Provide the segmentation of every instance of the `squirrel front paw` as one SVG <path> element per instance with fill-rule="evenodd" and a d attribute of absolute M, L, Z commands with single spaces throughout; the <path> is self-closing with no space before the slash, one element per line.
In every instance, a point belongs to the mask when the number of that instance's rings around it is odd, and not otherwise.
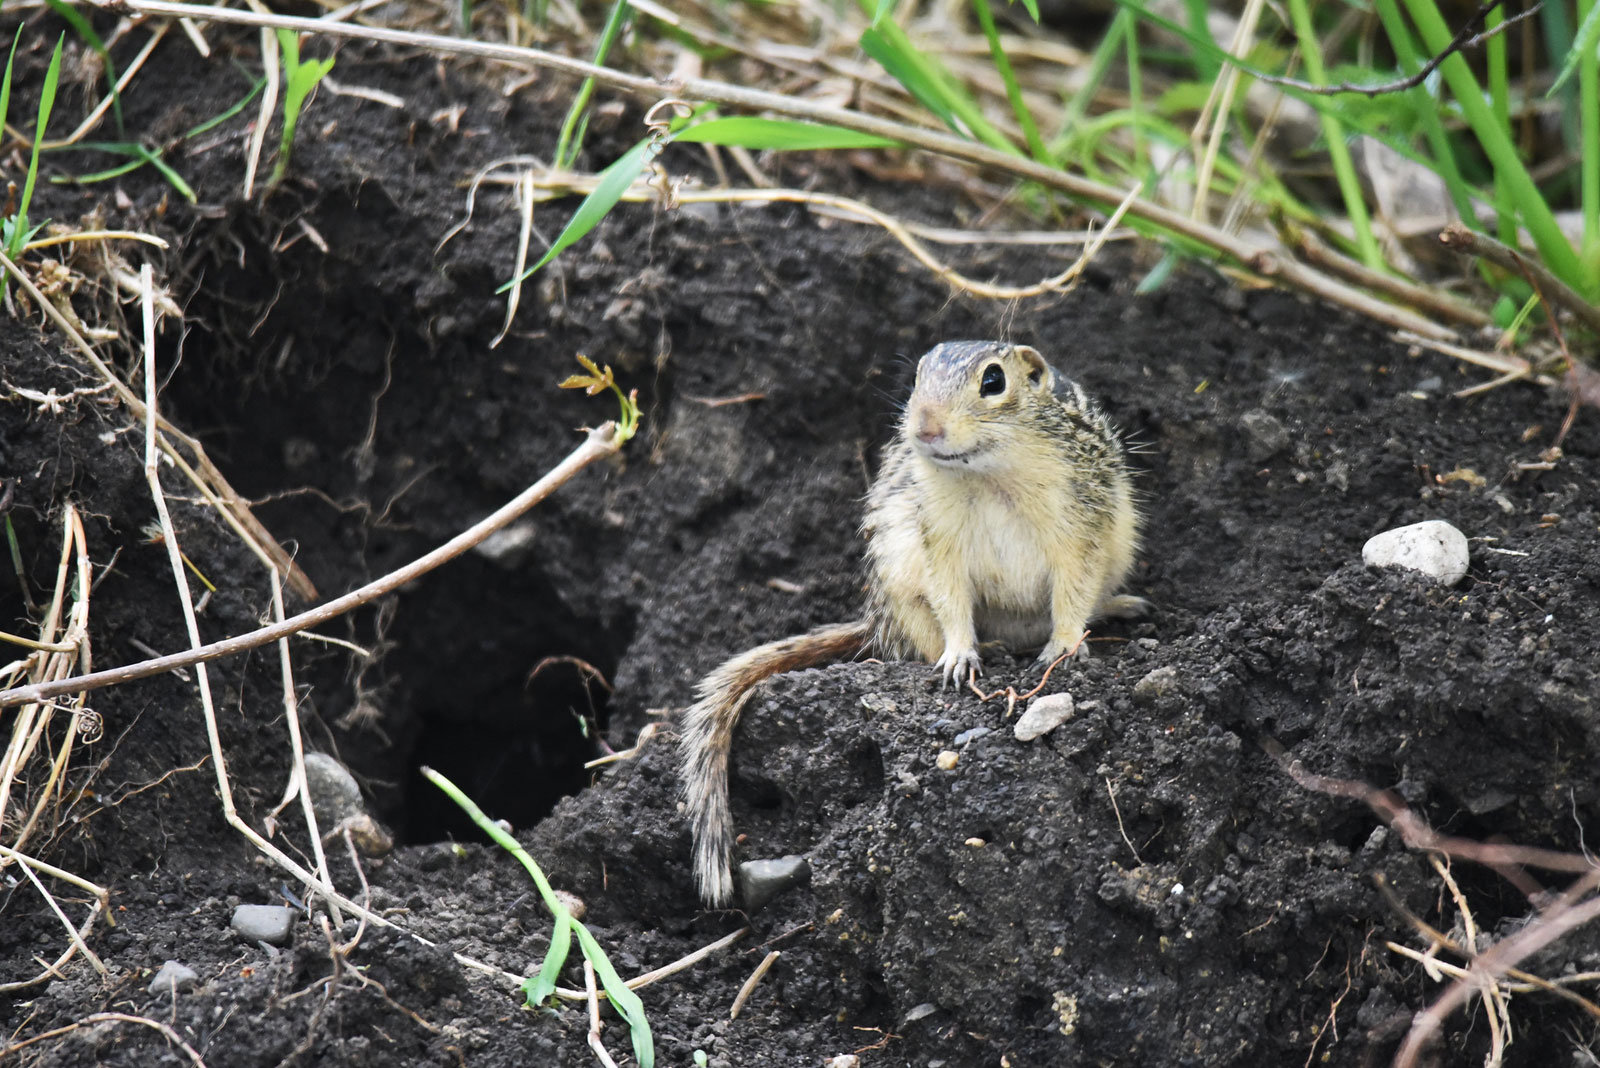
<path fill-rule="evenodd" d="M 977 649 L 972 647 L 960 648 L 948 645 L 934 666 L 941 678 L 941 689 L 946 689 L 952 681 L 958 684 L 971 681 L 982 674 L 981 659 Z"/>

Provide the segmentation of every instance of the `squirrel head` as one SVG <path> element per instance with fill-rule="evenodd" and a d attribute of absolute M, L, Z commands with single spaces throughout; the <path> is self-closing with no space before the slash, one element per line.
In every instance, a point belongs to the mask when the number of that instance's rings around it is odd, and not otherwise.
<path fill-rule="evenodd" d="M 1056 374 L 1034 348 L 997 341 L 961 341 L 941 343 L 923 356 L 918 365 L 915 385 L 901 429 L 913 452 L 939 467 L 982 472 L 1008 463 L 1006 444 L 1037 432 L 1028 416 L 1049 399 L 1056 385 Z"/>

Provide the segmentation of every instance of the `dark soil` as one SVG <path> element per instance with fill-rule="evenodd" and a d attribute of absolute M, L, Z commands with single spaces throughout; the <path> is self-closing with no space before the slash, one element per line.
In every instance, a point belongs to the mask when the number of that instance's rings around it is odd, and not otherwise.
<path fill-rule="evenodd" d="M 662 966 L 748 922 L 754 931 L 735 947 L 642 991 L 662 1065 L 813 1065 L 854 1050 L 869 1065 L 1384 1065 L 1418 1011 L 1444 988 L 1385 942 L 1427 947 L 1373 884 L 1381 874 L 1407 909 L 1447 930 L 1458 914 L 1434 869 L 1358 802 L 1304 791 L 1262 749 L 1275 738 L 1310 770 L 1389 788 L 1450 834 L 1576 850 L 1597 833 L 1600 426 L 1584 411 L 1550 471 L 1517 472 L 1549 445 L 1566 409 L 1562 395 L 1523 385 L 1456 400 L 1481 374 L 1395 344 L 1373 325 L 1275 290 L 1244 291 L 1196 267 L 1136 295 L 1156 251 L 1108 250 L 1071 296 L 1010 307 L 954 297 L 879 233 L 781 207 L 687 212 L 628 206 L 529 285 L 512 334 L 493 350 L 517 228 L 502 187 L 484 189 L 472 226 L 434 251 L 464 209 L 464 182 L 494 158 L 549 151 L 570 86 L 547 80 L 507 98 L 501 72 L 347 45 L 334 77 L 399 95 L 402 108 L 322 91 L 309 108 L 288 182 L 249 203 L 240 200 L 247 118 L 170 157 L 200 196 L 189 206 L 147 168 L 108 185 L 43 187 L 34 214 L 151 229 L 174 242 L 156 269 L 187 315 L 160 338 L 164 411 L 193 433 L 328 597 L 390 570 L 480 518 L 551 467 L 610 402 L 552 388 L 586 352 L 638 389 L 646 419 L 623 464 L 584 473 L 523 522 L 520 547 L 466 557 L 324 630 L 375 651 L 370 661 L 312 640 L 293 645 L 308 744 L 344 759 L 403 844 L 364 866 L 374 908 L 445 949 L 371 926 L 341 969 L 315 922 L 272 954 L 229 934 L 231 907 L 302 893 L 223 822 L 192 672 L 95 693 L 105 735 L 75 760 L 46 859 L 112 888 L 115 925 L 92 932 L 106 978 L 76 958 L 58 979 L 0 997 L 0 1027 L 22 1040 L 104 1010 L 169 1022 L 213 1067 L 294 1064 L 593 1065 L 583 1008 L 528 1012 L 508 985 L 455 963 L 450 948 L 524 975 L 542 959 L 550 921 L 515 861 L 478 838 L 415 770 L 431 763 L 514 827 L 557 885 L 585 901 L 589 926 L 624 976 Z M 585 773 L 597 731 L 618 750 L 688 696 L 695 678 L 739 649 L 858 611 L 858 505 L 917 355 L 941 339 L 999 335 L 1034 345 L 1103 400 L 1138 444 L 1148 541 L 1131 587 L 1158 607 L 1147 623 L 1106 626 L 1048 685 L 1076 697 L 1077 716 L 1043 740 L 1017 742 L 1002 702 L 938 691 L 925 664 L 844 664 L 773 680 L 751 704 L 737 742 L 733 800 L 745 858 L 806 855 L 812 877 L 750 917 L 702 912 L 693 891 L 670 737 L 658 734 L 635 760 Z M 67 502 L 88 514 L 97 667 L 187 645 L 164 556 L 139 530 L 153 518 L 137 428 L 100 394 L 48 411 L 14 393 L 96 385 L 58 336 L 10 319 L 0 333 L 0 454 L 29 592 L 48 593 Z M 223 739 L 241 812 L 256 827 L 281 795 L 290 761 L 275 651 L 213 665 Z M 242 94 L 257 37 L 212 26 L 210 62 L 174 31 L 123 100 L 128 128 L 155 137 L 199 123 Z M 267 573 L 177 475 L 163 472 L 186 553 L 219 588 L 201 618 L 207 640 L 252 629 L 271 604 Z M 1448 519 L 1474 540 L 1470 576 L 1455 588 L 1362 567 L 1361 544 L 1374 532 L 1425 518 Z M 1600 1048 L 1593 1022 L 1568 1002 L 1532 992 L 1512 999 L 1510 1065 L 1578 1064 Z M 6 1056 L 17 1065 L 188 1064 L 154 1029 L 102 1022 Z M 66 944 L 60 924 L 12 868 L 0 904 L 0 982 L 31 977 Z M 968 207 L 938 186 L 876 187 L 822 159 L 772 160 L 787 182 L 849 187 L 911 216 L 960 223 Z M 1532 914 L 1525 893 L 1487 868 L 1453 868 L 1482 931 L 1509 934 Z M 1061 267 L 1035 250 L 969 253 L 968 273 L 1029 282 Z M 1582 930 L 1524 965 L 1544 977 L 1600 968 L 1600 937 Z M 1480 1007 L 1450 1020 L 1436 1062 L 1482 1064 L 1490 1035 Z M 634 106 L 594 135 L 584 165 L 600 167 L 637 135 Z M 150 973 L 170 958 L 195 968 L 200 985 L 172 1000 L 146 992 Z M 737 1021 L 727 1015 L 740 986 L 769 949 L 782 954 Z M 36 627 L 10 577 L 0 584 L 0 630 Z M 37 80 L 54 27 L 28 27 L 20 63 Z M 529 674 L 544 657 L 581 657 L 616 685 L 610 698 L 566 662 Z M 994 658 L 988 683 L 1033 686 L 1030 664 Z M 103 157 L 50 155 L 50 174 L 95 170 Z M 74 82 L 59 105 L 63 130 L 91 95 Z M 553 237 L 571 203 L 539 209 L 539 231 Z M 84 314 L 105 281 L 84 254 Z M 360 896 L 349 858 L 334 856 L 335 881 Z M 31 116 L 35 90 L 24 77 L 12 113 Z M 626 1032 L 608 1014 L 607 1045 L 621 1058 Z M 702 159 L 683 146 L 667 162 L 686 174 Z"/>

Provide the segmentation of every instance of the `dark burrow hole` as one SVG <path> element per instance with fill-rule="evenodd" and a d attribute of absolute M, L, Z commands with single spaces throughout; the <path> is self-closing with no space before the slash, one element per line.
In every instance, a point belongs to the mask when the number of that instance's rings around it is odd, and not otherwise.
<path fill-rule="evenodd" d="M 345 261 L 312 256 L 310 267 L 273 254 L 249 219 L 222 220 L 212 238 L 187 306 L 189 333 L 163 394 L 167 414 L 196 432 L 226 475 L 276 537 L 292 546 L 327 600 L 411 561 L 514 493 L 483 474 L 516 448 L 471 405 L 508 387 L 505 379 L 458 377 L 461 345 L 441 353 L 403 312 L 412 301 L 374 290 Z M 380 652 L 375 664 L 308 652 L 296 672 L 328 730 L 307 729 L 307 739 L 330 738 L 365 789 L 375 814 L 406 844 L 479 837 L 467 817 L 418 771 L 425 764 L 447 776 L 491 817 L 525 829 L 546 815 L 560 798 L 582 789 L 607 715 L 607 692 L 580 663 L 611 679 L 633 630 L 631 619 L 586 615 L 581 592 L 570 603 L 559 596 L 536 556 L 501 564 L 470 551 L 373 605 L 323 629 Z M 354 208 L 342 218 L 358 230 L 373 223 Z"/>
<path fill-rule="evenodd" d="M 596 739 L 606 726 L 607 692 L 589 669 L 611 679 L 625 637 L 571 611 L 540 576 L 530 571 L 512 573 L 470 555 L 445 566 L 451 570 L 408 591 L 389 637 L 396 643 L 388 656 L 396 701 L 417 724 L 397 808 L 388 814 L 401 841 L 415 843 L 474 837 L 477 833 L 455 804 L 422 777 L 418 769 L 426 764 L 452 780 L 491 816 L 523 829 L 546 815 L 558 799 L 581 789 L 588 782 L 583 763 L 597 755 Z"/>

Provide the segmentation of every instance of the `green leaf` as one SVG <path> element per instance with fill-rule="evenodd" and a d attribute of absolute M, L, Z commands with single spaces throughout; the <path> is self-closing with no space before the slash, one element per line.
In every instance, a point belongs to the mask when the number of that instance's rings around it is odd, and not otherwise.
<path fill-rule="evenodd" d="M 585 956 L 593 965 L 599 980 L 613 1006 L 629 1025 L 635 1057 L 641 1068 L 654 1068 L 653 1038 L 641 999 L 622 980 L 598 943 L 582 924 L 575 929 Z"/>
<path fill-rule="evenodd" d="M 0 131 L 3 131 L 7 120 L 11 92 L 12 78 L 15 51 L 20 40 L 20 26 L 14 38 L 6 66 L 3 85 L 0 85 Z"/>
<path fill-rule="evenodd" d="M 864 52 L 900 83 L 909 93 L 953 131 L 963 133 L 943 93 L 904 50 L 875 25 L 863 32 L 859 43 Z"/>
<path fill-rule="evenodd" d="M 877 0 L 872 19 L 871 26 L 875 28 L 885 20 L 891 18 L 897 5 L 897 0 Z"/>
<path fill-rule="evenodd" d="M 20 254 L 22 246 L 31 234 L 27 227 L 27 215 L 37 178 L 39 156 L 58 87 L 64 38 L 63 33 L 58 38 L 45 78 L 35 124 L 35 134 L 26 177 L 8 244 L 8 250 L 13 261 Z"/>
<path fill-rule="evenodd" d="M 300 60 L 297 33 L 280 28 L 276 32 L 285 71 L 286 86 L 283 107 L 283 122 L 278 158 L 268 183 L 275 186 L 287 171 L 300 114 L 307 98 L 316 85 L 334 66 L 334 58 L 304 62 Z"/>
<path fill-rule="evenodd" d="M 647 138 L 636 145 L 601 172 L 597 186 L 581 203 L 569 222 L 539 261 L 512 281 L 504 284 L 495 291 L 501 294 L 525 280 L 571 245 L 589 233 L 611 210 L 659 152 L 659 144 Z"/>
<path fill-rule="evenodd" d="M 1578 69 L 1581 60 L 1600 49 L 1600 2 L 1591 7 L 1578 29 L 1575 42 L 1567 52 L 1559 75 L 1546 94 L 1547 99 L 1555 95 Z"/>
<path fill-rule="evenodd" d="M 897 146 L 896 141 L 830 125 L 755 117 L 727 117 L 707 120 L 678 132 L 673 139 L 679 141 L 741 147 L 753 150 L 817 150 L 886 147 Z"/>
<path fill-rule="evenodd" d="M 544 1004 L 554 992 L 559 974 L 569 955 L 573 925 L 573 920 L 568 912 L 557 917 L 552 933 L 549 947 L 537 975 L 526 980 L 522 986 L 529 1007 L 538 1007 Z"/>
<path fill-rule="evenodd" d="M 1019 0 L 1037 25 L 1041 22 L 1041 18 L 1037 0 Z"/>

